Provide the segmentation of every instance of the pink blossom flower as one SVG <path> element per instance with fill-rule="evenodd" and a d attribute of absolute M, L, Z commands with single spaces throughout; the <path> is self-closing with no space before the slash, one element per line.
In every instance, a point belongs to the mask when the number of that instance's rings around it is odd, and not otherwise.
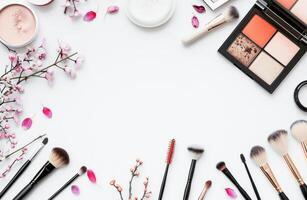
<path fill-rule="evenodd" d="M 14 52 L 10 52 L 8 56 L 10 61 L 12 62 L 16 62 L 18 58 L 17 57 L 16 53 Z"/>

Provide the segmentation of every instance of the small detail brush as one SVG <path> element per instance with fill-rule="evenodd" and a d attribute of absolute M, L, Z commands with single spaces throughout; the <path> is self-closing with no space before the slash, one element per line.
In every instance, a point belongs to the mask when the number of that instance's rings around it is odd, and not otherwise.
<path fill-rule="evenodd" d="M 249 178 L 253 188 L 255 194 L 257 198 L 257 200 L 261 200 L 258 190 L 254 181 L 251 174 L 246 162 L 245 156 L 242 154 L 240 154 L 240 156 L 241 160 L 244 165 Z"/>
<path fill-rule="evenodd" d="M 87 167 L 83 166 L 82 166 L 79 171 L 78 173 L 77 173 L 68 181 L 58 190 L 50 197 L 49 196 L 48 200 L 52 200 L 53 199 L 58 195 L 72 183 L 78 178 L 82 175 L 87 171 Z"/>
<path fill-rule="evenodd" d="M 251 149 L 250 156 L 253 161 L 254 159 L 254 161 L 262 171 L 273 186 L 276 190 L 281 200 L 289 200 L 285 193 L 283 191 L 277 180 L 274 175 L 267 161 L 267 156 L 264 148 L 260 146 L 255 146 Z"/>
<path fill-rule="evenodd" d="M 40 147 L 24 164 L 22 166 L 10 181 L 0 193 L 0 200 L 5 194 L 18 179 L 24 172 L 29 166 L 30 165 L 32 161 L 44 147 L 48 142 L 48 138 L 44 138 Z"/>
<path fill-rule="evenodd" d="M 305 199 L 307 200 L 307 187 L 302 177 L 292 160 L 288 152 L 288 134 L 286 130 L 278 130 L 273 133 L 268 137 L 268 141 L 272 147 L 278 154 L 282 156 L 289 168 L 295 178 L 299 184 L 301 190 Z"/>
<path fill-rule="evenodd" d="M 158 200 L 162 200 L 163 195 L 166 183 L 169 167 L 172 162 L 174 153 L 175 145 L 175 139 L 172 139 L 169 144 L 169 145 L 166 161 L 166 166 L 164 174 L 162 183 L 160 189 L 159 197 Z"/>
<path fill-rule="evenodd" d="M 12 199 L 15 200 L 20 200 L 24 199 L 29 192 L 44 178 L 49 175 L 52 171 L 61 167 L 68 164 L 69 162 L 69 156 L 67 152 L 64 149 L 60 148 L 53 148 L 49 159 L 43 166 L 29 183 Z"/>
<path fill-rule="evenodd" d="M 307 159 L 307 121 L 303 120 L 297 120 L 299 121 L 295 121 L 291 126 L 291 131 L 293 136 L 302 146 L 306 159 Z"/>
<path fill-rule="evenodd" d="M 212 182 L 213 181 L 210 180 L 206 181 L 206 182 L 202 191 L 198 199 L 199 200 L 204 200 L 205 197 L 208 191 L 211 187 L 212 186 Z"/>
<path fill-rule="evenodd" d="M 214 30 L 222 25 L 231 21 L 235 19 L 239 18 L 239 13 L 236 7 L 232 6 L 231 5 L 228 9 L 221 14 L 216 17 L 208 23 L 204 27 L 197 30 L 191 34 L 188 35 L 182 38 L 182 42 L 184 45 L 188 45 L 194 42 L 213 30 Z"/>
<path fill-rule="evenodd" d="M 241 194 L 244 198 L 244 199 L 248 200 L 252 200 L 250 196 L 247 193 L 237 181 L 229 170 L 226 166 L 225 162 L 219 162 L 216 166 L 217 169 L 224 173 L 229 180 L 235 185 Z"/>
<path fill-rule="evenodd" d="M 8 158 L 14 154 L 18 152 L 27 147 L 36 141 L 46 136 L 46 134 L 42 134 L 44 135 L 41 135 L 37 137 L 23 146 L 12 152 L 0 158 L 0 162 Z"/>
<path fill-rule="evenodd" d="M 192 159 L 189 172 L 187 181 L 184 193 L 183 200 L 188 200 L 189 198 L 190 191 L 194 174 L 195 169 L 197 161 L 202 155 L 204 153 L 204 149 L 200 147 L 196 146 L 191 146 L 187 148 L 190 153 L 191 153 Z"/>

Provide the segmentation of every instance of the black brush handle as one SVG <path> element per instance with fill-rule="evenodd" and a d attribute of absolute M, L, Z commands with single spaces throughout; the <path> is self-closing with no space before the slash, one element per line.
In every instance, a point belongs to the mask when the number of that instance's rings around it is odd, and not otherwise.
<path fill-rule="evenodd" d="M 241 186 L 233 176 L 230 171 L 227 168 L 222 171 L 229 179 L 237 188 L 241 194 L 244 198 L 244 199 L 248 200 L 252 200 L 250 196 L 248 194 Z"/>
<path fill-rule="evenodd" d="M 282 193 L 279 193 L 279 196 L 281 200 L 289 200 L 289 199 L 284 192 L 280 192 Z"/>
<path fill-rule="evenodd" d="M 300 188 L 305 199 L 306 200 L 307 200 L 307 187 L 305 183 L 302 185 L 300 185 Z"/>
<path fill-rule="evenodd" d="M 158 200 L 162 200 L 163 195 L 166 183 L 168 172 L 169 168 L 169 164 L 167 164 L 165 170 L 162 182 L 161 184 L 160 191 L 159 195 Z"/>
<path fill-rule="evenodd" d="M 189 173 L 188 178 L 185 189 L 184 193 L 183 200 L 188 200 L 189 198 L 190 191 L 192 183 L 193 178 L 196 165 L 196 160 L 193 159 L 191 163 Z"/>
<path fill-rule="evenodd" d="M 67 182 L 57 191 L 50 197 L 49 196 L 48 200 L 52 200 L 53 199 L 58 195 L 65 189 L 75 180 L 79 177 L 79 174 L 77 174 L 73 177 Z"/>
<path fill-rule="evenodd" d="M 23 173 L 28 167 L 30 165 L 31 161 L 29 160 L 27 160 L 18 171 L 10 181 L 1 192 L 0 195 L 0 199 L 2 198 L 11 187 Z"/>
<path fill-rule="evenodd" d="M 22 200 L 32 189 L 34 185 L 31 183 L 30 183 L 24 187 L 13 199 L 14 200 Z"/>

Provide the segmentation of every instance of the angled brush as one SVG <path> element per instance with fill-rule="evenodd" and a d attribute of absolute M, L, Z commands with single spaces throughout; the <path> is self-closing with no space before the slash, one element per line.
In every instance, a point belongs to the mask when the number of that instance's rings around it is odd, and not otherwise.
<path fill-rule="evenodd" d="M 169 144 L 169 146 L 167 154 L 166 162 L 166 166 L 163 178 L 160 189 L 160 191 L 159 195 L 158 200 L 162 200 L 165 187 L 168 173 L 169 167 L 171 165 L 173 158 L 175 147 L 175 139 L 172 139 Z"/>
<path fill-rule="evenodd" d="M 295 121 L 291 126 L 291 129 L 290 127 L 293 136 L 301 145 L 303 149 L 306 158 L 307 160 L 307 121 L 303 120 L 297 120 L 299 121 Z"/>
<path fill-rule="evenodd" d="M 299 184 L 300 188 L 305 199 L 307 200 L 307 187 L 302 177 L 292 160 L 289 154 L 288 149 L 288 134 L 286 130 L 278 130 L 273 133 L 268 137 L 268 141 L 274 150 L 281 156 L 282 156 L 293 175 Z"/>

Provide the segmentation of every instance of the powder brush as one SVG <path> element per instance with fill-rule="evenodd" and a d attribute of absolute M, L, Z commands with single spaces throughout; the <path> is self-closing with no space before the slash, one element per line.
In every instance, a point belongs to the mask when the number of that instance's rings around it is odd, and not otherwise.
<path fill-rule="evenodd" d="M 58 148 L 53 148 L 49 159 L 43 166 L 29 183 L 12 199 L 15 200 L 20 200 L 25 198 L 28 194 L 42 179 L 46 177 L 53 171 L 69 163 L 69 155 L 64 149 L 56 147 Z"/>
<path fill-rule="evenodd" d="M 194 31 L 192 34 L 186 35 L 186 36 L 182 38 L 182 42 L 184 45 L 188 45 L 196 41 L 208 33 L 225 24 L 235 19 L 239 18 L 239 13 L 236 7 L 232 6 L 229 7 L 229 8 L 219 15 L 213 19 L 202 28 L 198 28 L 200 29 Z"/>
<path fill-rule="evenodd" d="M 270 182 L 278 193 L 279 196 L 281 200 L 289 200 L 285 193 L 283 191 L 280 185 L 274 175 L 267 161 L 267 157 L 266 152 L 264 148 L 260 146 L 255 146 L 251 149 L 250 156 L 253 161 L 254 159 L 255 164 L 260 168 Z"/>
<path fill-rule="evenodd" d="M 162 200 L 163 195 L 166 183 L 169 167 L 172 162 L 175 148 L 175 139 L 172 139 L 169 144 L 167 155 L 166 162 L 166 166 L 162 182 L 160 189 L 160 191 L 159 195 L 158 200 Z"/>
<path fill-rule="evenodd" d="M 191 155 L 192 160 L 191 161 L 190 168 L 186 185 L 184 193 L 183 200 L 188 200 L 191 188 L 193 178 L 196 165 L 197 161 L 202 155 L 204 153 L 204 149 L 200 147 L 194 145 L 187 148 Z"/>
<path fill-rule="evenodd" d="M 210 180 L 206 181 L 206 182 L 202 191 L 198 199 L 199 200 L 204 200 L 205 197 L 208 191 L 211 187 L 212 186 L 212 182 L 213 181 Z"/>
<path fill-rule="evenodd" d="M 299 184 L 300 186 L 300 188 L 305 199 L 307 200 L 307 187 L 302 177 L 292 160 L 288 152 L 288 134 L 286 130 L 278 130 L 273 133 L 268 137 L 268 141 L 274 150 L 281 156 L 282 156 L 293 175 Z"/>
<path fill-rule="evenodd" d="M 48 142 L 48 138 L 44 138 L 41 145 L 37 151 L 24 163 L 14 176 L 10 181 L 0 193 L 0 199 L 2 198 L 11 187 L 24 172 L 29 166 L 30 165 L 32 161 L 44 147 Z"/>
<path fill-rule="evenodd" d="M 82 166 L 78 172 L 79 173 L 77 173 L 69 180 L 58 190 L 50 197 L 49 196 L 48 200 L 52 200 L 53 199 L 58 195 L 72 183 L 78 178 L 82 175 L 87 171 L 87 167 L 83 166 Z"/>
<path fill-rule="evenodd" d="M 307 121 L 303 120 L 297 120 L 299 121 L 295 121 L 291 126 L 291 129 L 290 127 L 293 136 L 301 145 L 303 149 L 306 158 L 307 160 Z"/>
<path fill-rule="evenodd" d="M 250 196 L 248 194 L 238 182 L 234 177 L 227 167 L 226 166 L 225 162 L 219 162 L 216 166 L 217 169 L 224 173 L 229 180 L 235 185 L 241 194 L 244 198 L 244 199 L 248 200 L 252 200 Z"/>

